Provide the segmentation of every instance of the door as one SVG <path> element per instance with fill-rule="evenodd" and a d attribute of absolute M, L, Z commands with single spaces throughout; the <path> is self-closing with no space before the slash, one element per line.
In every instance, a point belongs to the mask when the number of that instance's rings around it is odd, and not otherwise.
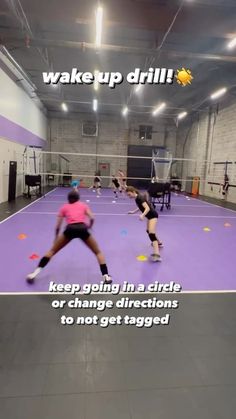
<path fill-rule="evenodd" d="M 15 200 L 16 192 L 16 182 L 17 166 L 17 162 L 15 161 L 10 161 L 9 164 L 9 177 L 8 196 L 8 200 L 9 202 L 13 200 Z"/>
<path fill-rule="evenodd" d="M 110 178 L 103 178 L 105 176 L 110 176 L 110 163 L 99 163 L 98 165 L 98 169 L 100 172 L 101 178 L 102 176 L 102 187 L 108 187 L 110 183 Z"/>

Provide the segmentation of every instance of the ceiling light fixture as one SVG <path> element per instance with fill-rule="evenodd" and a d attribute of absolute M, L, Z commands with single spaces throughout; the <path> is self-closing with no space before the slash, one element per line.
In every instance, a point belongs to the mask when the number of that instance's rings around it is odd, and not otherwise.
<path fill-rule="evenodd" d="M 99 70 L 95 70 L 94 73 L 94 89 L 96 92 L 99 88 L 99 84 L 98 79 Z"/>
<path fill-rule="evenodd" d="M 165 102 L 164 104 L 163 102 L 162 104 L 155 108 L 153 112 L 153 116 L 154 116 L 161 112 L 166 106 Z"/>
<path fill-rule="evenodd" d="M 100 5 L 96 10 L 96 35 L 95 44 L 97 48 L 100 48 L 101 46 L 102 35 L 102 31 L 103 13 L 103 9 Z"/>
<path fill-rule="evenodd" d="M 63 111 L 66 112 L 68 111 L 68 107 L 67 107 L 66 103 L 63 102 L 61 105 Z"/>
<path fill-rule="evenodd" d="M 183 119 L 186 115 L 187 117 L 187 112 L 185 111 L 179 114 L 178 115 L 177 117 L 179 121 L 180 120 Z"/>
<path fill-rule="evenodd" d="M 129 110 L 127 106 L 125 107 L 124 107 L 122 111 L 122 115 L 125 116 L 127 115 Z"/>
<path fill-rule="evenodd" d="M 97 99 L 94 99 L 93 102 L 93 109 L 96 113 L 98 107 L 98 103 Z"/>
<path fill-rule="evenodd" d="M 211 95 L 210 98 L 213 100 L 218 98 L 225 94 L 227 91 L 227 89 L 226 88 L 222 88 L 218 90 Z"/>
<path fill-rule="evenodd" d="M 229 49 L 233 49 L 236 45 L 236 37 L 234 38 L 227 44 L 227 48 Z"/>
<path fill-rule="evenodd" d="M 137 93 L 142 89 L 143 85 L 142 84 L 138 84 L 135 89 L 135 93 Z"/>

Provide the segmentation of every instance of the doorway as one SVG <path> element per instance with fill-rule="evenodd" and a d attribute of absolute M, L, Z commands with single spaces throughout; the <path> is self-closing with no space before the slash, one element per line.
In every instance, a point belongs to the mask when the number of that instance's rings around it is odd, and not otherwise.
<path fill-rule="evenodd" d="M 102 178 L 105 176 L 109 177 L 110 175 L 110 163 L 105 163 L 99 162 L 98 165 L 98 169 L 100 172 L 102 179 L 102 187 L 109 187 L 110 181 L 110 179 L 108 178 Z"/>

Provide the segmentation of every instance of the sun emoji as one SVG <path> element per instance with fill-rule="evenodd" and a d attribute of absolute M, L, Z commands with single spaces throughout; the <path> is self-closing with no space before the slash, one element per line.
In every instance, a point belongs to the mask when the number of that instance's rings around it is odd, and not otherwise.
<path fill-rule="evenodd" d="M 184 68 L 180 69 L 182 70 L 177 70 L 177 75 L 175 76 L 177 80 L 177 83 L 183 85 L 181 86 L 186 86 L 187 84 L 191 84 L 193 77 L 190 70 L 189 69 L 187 70 Z"/>

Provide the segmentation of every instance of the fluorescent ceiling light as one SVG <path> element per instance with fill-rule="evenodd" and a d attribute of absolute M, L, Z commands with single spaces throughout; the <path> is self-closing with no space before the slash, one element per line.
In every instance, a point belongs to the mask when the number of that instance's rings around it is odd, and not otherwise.
<path fill-rule="evenodd" d="M 96 113 L 98 107 L 98 103 L 97 99 L 94 99 L 93 102 L 93 109 Z"/>
<path fill-rule="evenodd" d="M 180 120 L 184 118 L 187 114 L 187 112 L 185 111 L 183 112 L 179 114 L 178 114 L 177 118 Z"/>
<path fill-rule="evenodd" d="M 99 70 L 95 70 L 94 73 L 94 90 L 97 91 L 99 87 L 99 84 L 97 78 L 98 78 Z"/>
<path fill-rule="evenodd" d="M 96 33 L 95 46 L 99 48 L 101 46 L 102 32 L 103 13 L 103 8 L 100 6 L 99 6 L 96 11 Z"/>
<path fill-rule="evenodd" d="M 67 112 L 68 111 L 68 107 L 67 107 L 66 103 L 63 102 L 61 105 L 63 111 Z"/>
<path fill-rule="evenodd" d="M 226 93 L 227 89 L 226 88 L 222 88 L 220 89 L 215 92 L 210 96 L 212 100 L 216 99 L 220 97 Z"/>
<path fill-rule="evenodd" d="M 229 49 L 233 49 L 236 45 L 236 37 L 234 38 L 227 44 L 227 48 Z"/>
<path fill-rule="evenodd" d="M 143 86 L 144 85 L 141 84 L 137 85 L 135 89 L 135 93 L 138 93 L 141 89 Z"/>
<path fill-rule="evenodd" d="M 123 108 L 122 112 L 123 116 L 127 115 L 128 111 L 129 111 L 127 106 Z"/>
<path fill-rule="evenodd" d="M 154 109 L 153 114 L 154 116 L 161 112 L 166 106 L 165 102 L 164 104 L 163 102 L 162 104 L 158 106 L 158 107 Z"/>

